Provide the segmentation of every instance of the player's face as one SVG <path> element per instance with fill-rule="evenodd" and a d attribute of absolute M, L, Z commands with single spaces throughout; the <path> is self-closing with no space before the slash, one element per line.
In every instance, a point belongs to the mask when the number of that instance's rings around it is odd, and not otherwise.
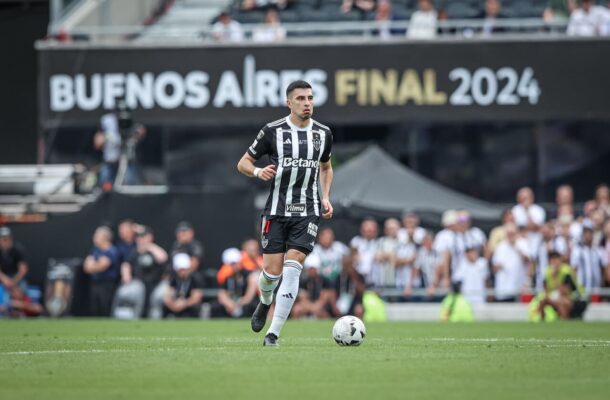
<path fill-rule="evenodd" d="M 287 100 L 287 104 L 293 115 L 302 120 L 310 119 L 313 113 L 314 101 L 312 89 L 304 89 L 298 88 L 294 89 Z"/>

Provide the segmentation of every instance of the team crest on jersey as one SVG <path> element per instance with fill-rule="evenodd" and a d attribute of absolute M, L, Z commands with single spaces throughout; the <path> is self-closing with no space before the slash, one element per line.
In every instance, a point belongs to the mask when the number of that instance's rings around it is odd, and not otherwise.
<path fill-rule="evenodd" d="M 319 151 L 321 146 L 321 140 L 319 136 L 317 135 L 316 135 L 313 140 L 313 145 L 316 151 Z"/>

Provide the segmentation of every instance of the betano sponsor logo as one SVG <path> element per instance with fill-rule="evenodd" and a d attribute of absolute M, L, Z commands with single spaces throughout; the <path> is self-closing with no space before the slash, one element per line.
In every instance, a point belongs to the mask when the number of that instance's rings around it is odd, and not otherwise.
<path fill-rule="evenodd" d="M 49 77 L 49 93 L 50 111 L 55 112 L 65 112 L 76 108 L 85 111 L 101 109 L 115 110 L 117 99 L 124 99 L 130 109 L 175 109 L 181 107 L 198 109 L 210 106 L 221 108 L 227 106 L 240 107 L 283 107 L 285 100 L 284 90 L 292 81 L 303 79 L 311 84 L 316 97 L 316 106 L 324 105 L 328 97 L 328 90 L 326 86 L 327 72 L 320 69 L 299 70 L 295 69 L 273 70 L 256 70 L 256 58 L 252 55 L 246 55 L 240 77 L 235 70 L 225 70 L 220 76 L 212 77 L 207 71 L 195 70 L 183 74 L 175 71 L 134 73 L 134 72 L 79 74 L 54 74 Z M 216 88 L 213 92 L 210 87 Z"/>
<path fill-rule="evenodd" d="M 289 168 L 293 167 L 306 168 L 318 168 L 319 164 L 319 160 L 313 160 L 297 158 L 288 157 L 284 157 L 281 163 L 282 167 Z"/>

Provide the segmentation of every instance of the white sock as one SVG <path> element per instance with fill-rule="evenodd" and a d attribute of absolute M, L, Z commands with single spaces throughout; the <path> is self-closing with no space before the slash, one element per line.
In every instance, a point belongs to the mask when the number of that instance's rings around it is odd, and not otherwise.
<path fill-rule="evenodd" d="M 299 278 L 303 267 L 299 262 L 292 260 L 286 260 L 283 267 L 282 282 L 278 291 L 276 299 L 276 304 L 272 322 L 268 331 L 267 334 L 272 333 L 279 337 L 282 328 L 290 313 L 291 309 L 298 294 L 299 286 Z"/>
<path fill-rule="evenodd" d="M 279 282 L 281 275 L 274 275 L 267 273 L 263 270 L 259 276 L 260 299 L 263 304 L 268 305 L 272 304 L 273 298 L 273 293 Z"/>

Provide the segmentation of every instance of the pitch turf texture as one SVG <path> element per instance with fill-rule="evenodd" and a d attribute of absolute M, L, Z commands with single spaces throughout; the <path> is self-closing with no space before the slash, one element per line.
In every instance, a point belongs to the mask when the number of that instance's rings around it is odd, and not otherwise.
<path fill-rule="evenodd" d="M 452 325 L 436 323 L 398 323 L 368 324 L 365 342 L 359 347 L 339 347 L 331 338 L 332 321 L 289 321 L 284 330 L 280 348 L 273 349 L 261 347 L 263 336 L 249 331 L 249 321 L 186 321 L 132 322 L 89 320 L 39 321 L 0 321 L 0 399 L 147 399 L 284 399 L 580 399 L 610 399 L 610 324 L 578 323 L 534 324 L 482 323 Z"/>

